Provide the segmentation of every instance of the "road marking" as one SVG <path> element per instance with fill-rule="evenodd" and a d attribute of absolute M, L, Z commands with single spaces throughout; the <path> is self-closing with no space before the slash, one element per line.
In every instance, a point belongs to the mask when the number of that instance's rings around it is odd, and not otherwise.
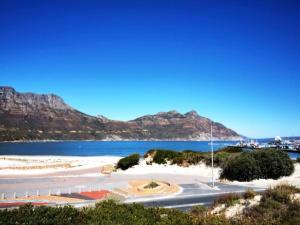
<path fill-rule="evenodd" d="M 205 205 L 202 203 L 193 203 L 191 204 L 185 204 L 177 205 L 167 206 L 163 206 L 163 208 L 177 208 L 190 207 L 200 205 Z"/>

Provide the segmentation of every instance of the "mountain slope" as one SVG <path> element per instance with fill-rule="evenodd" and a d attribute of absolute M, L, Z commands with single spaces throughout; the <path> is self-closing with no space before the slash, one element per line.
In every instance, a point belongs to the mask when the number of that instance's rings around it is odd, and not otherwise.
<path fill-rule="evenodd" d="M 210 128 L 212 121 L 207 118 L 201 117 L 194 110 L 185 114 L 181 114 L 175 111 L 164 112 L 153 115 L 147 115 L 127 122 L 110 120 L 102 115 L 96 117 L 85 114 L 67 105 L 59 96 L 52 94 L 42 95 L 31 93 L 20 93 L 9 87 L 0 87 L 0 140 L 25 140 L 48 139 L 66 140 L 67 139 L 82 140 L 86 139 L 101 140 L 107 139 L 118 140 L 122 140 L 126 139 L 131 140 L 208 140 L 210 136 Z M 239 139 L 240 137 L 237 133 L 219 123 L 213 123 L 214 137 L 218 139 Z"/>

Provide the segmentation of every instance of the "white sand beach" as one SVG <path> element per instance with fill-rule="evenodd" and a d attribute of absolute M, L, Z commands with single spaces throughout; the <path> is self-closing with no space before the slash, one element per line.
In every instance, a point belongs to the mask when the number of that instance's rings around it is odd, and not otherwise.
<path fill-rule="evenodd" d="M 98 156 L 92 157 L 70 156 L 26 156 L 8 155 L 0 157 L 0 175 L 37 175 L 46 174 L 63 171 L 83 170 L 86 169 L 100 167 L 107 164 L 116 164 L 121 157 L 113 156 Z"/>

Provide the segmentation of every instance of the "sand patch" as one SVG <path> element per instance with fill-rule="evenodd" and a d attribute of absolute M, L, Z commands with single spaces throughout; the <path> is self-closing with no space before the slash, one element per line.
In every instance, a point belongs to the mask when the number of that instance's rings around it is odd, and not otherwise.
<path fill-rule="evenodd" d="M 9 201 L 26 201 L 31 202 L 29 201 L 36 202 L 47 202 L 64 203 L 73 203 L 86 201 L 84 199 L 74 198 L 65 197 L 61 196 L 51 195 L 40 195 L 38 196 L 31 196 L 25 197 L 9 198 L 4 200 Z"/>
<path fill-rule="evenodd" d="M 105 165 L 117 163 L 121 157 L 109 156 L 94 156 L 90 157 L 72 156 L 25 156 L 9 155 L 11 156 L 0 157 L 0 175 L 30 175 L 45 174 L 57 172 L 62 171 L 69 171 L 82 170 L 92 168 L 100 168 Z"/>
<path fill-rule="evenodd" d="M 0 170 L 30 170 L 41 169 L 45 169 L 56 168 L 54 169 L 61 168 L 70 168 L 72 167 L 70 163 L 57 163 L 59 164 L 42 165 L 23 166 L 12 166 L 4 167 L 0 167 Z"/>
<path fill-rule="evenodd" d="M 173 194 L 179 192 L 180 190 L 179 186 L 176 184 L 171 183 L 163 181 L 151 180 L 133 180 L 128 182 L 129 186 L 128 188 L 120 189 L 115 189 L 115 191 L 123 195 L 132 196 L 143 196 L 154 195 L 165 194 L 163 195 Z M 151 184 L 156 184 L 152 187 L 151 188 Z"/>

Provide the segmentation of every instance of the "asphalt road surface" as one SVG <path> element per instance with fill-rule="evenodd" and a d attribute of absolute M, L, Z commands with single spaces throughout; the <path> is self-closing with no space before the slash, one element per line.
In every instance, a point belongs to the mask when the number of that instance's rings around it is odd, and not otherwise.
<path fill-rule="evenodd" d="M 209 206 L 213 203 L 215 199 L 219 198 L 220 196 L 228 193 L 232 193 L 243 194 L 247 189 L 251 188 L 257 192 L 265 190 L 261 188 L 253 188 L 248 186 L 228 185 L 230 184 L 216 183 L 215 188 L 211 188 L 202 184 L 196 183 L 192 184 L 186 184 L 180 185 L 183 189 L 180 194 L 169 197 L 165 197 L 161 196 L 160 198 L 146 199 L 147 198 L 141 199 L 142 198 L 131 199 L 127 200 L 128 203 L 133 202 L 137 202 L 149 207 L 156 207 L 173 208 L 181 210 L 186 211 L 190 209 L 194 206 L 199 205 Z"/>

